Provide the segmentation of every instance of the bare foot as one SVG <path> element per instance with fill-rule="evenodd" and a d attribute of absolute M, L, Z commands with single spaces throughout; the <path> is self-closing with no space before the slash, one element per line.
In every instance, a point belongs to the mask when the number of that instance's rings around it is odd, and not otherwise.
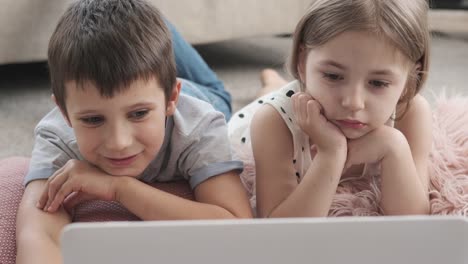
<path fill-rule="evenodd" d="M 264 95 L 279 89 L 280 88 L 286 84 L 287 84 L 287 81 L 282 77 L 279 74 L 276 70 L 270 69 L 265 69 L 261 72 L 260 79 L 262 84 L 262 88 L 258 91 L 257 96 L 258 97 L 260 97 Z"/>

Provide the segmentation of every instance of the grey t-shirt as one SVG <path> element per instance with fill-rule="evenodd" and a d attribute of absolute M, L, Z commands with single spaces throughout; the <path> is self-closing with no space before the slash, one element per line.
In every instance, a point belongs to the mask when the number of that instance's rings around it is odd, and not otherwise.
<path fill-rule="evenodd" d="M 210 104 L 195 98 L 181 94 L 175 114 L 167 119 L 165 137 L 161 149 L 139 178 L 146 183 L 159 182 L 165 182 L 182 179 L 188 180 L 192 189 L 202 182 L 211 177 L 233 170 L 243 171 L 243 162 L 233 159 L 232 151 L 227 134 L 227 126 L 223 115 L 215 110 Z M 79 151 L 73 129 L 69 127 L 63 118 L 58 108 L 55 108 L 40 121 L 35 130 L 35 141 L 28 173 L 23 181 L 26 186 L 31 180 L 46 179 L 65 164 L 68 160 L 73 159 L 84 160 Z"/>

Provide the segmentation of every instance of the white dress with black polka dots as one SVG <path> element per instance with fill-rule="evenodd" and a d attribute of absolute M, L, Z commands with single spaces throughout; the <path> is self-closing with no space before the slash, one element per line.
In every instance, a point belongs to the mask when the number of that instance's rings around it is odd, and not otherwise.
<path fill-rule="evenodd" d="M 294 156 L 291 161 L 296 171 L 296 176 L 299 182 L 311 163 L 311 156 L 308 136 L 303 132 L 296 123 L 293 112 L 291 97 L 293 94 L 300 91 L 300 86 L 298 81 L 293 81 L 276 91 L 263 96 L 243 108 L 233 115 L 229 123 L 229 136 L 236 156 L 244 162 L 245 168 L 241 175 L 244 184 L 251 196 L 251 204 L 255 206 L 255 166 L 253 158 L 250 135 L 250 126 L 251 120 L 256 111 L 264 104 L 268 104 L 274 107 L 280 114 L 292 134 L 294 146 Z"/>
<path fill-rule="evenodd" d="M 268 104 L 274 107 L 278 111 L 292 134 L 294 146 L 294 156 L 291 161 L 295 169 L 298 182 L 299 182 L 311 164 L 314 154 L 309 143 L 309 138 L 300 128 L 295 121 L 291 97 L 294 93 L 302 91 L 297 80 L 288 84 L 276 91 L 261 97 L 243 108 L 233 115 L 228 125 L 229 138 L 234 150 L 235 157 L 244 162 L 244 170 L 241 174 L 241 179 L 249 194 L 252 208 L 255 208 L 256 203 L 255 190 L 255 165 L 252 151 L 250 133 L 250 126 L 251 120 L 256 111 L 264 104 Z M 380 175 L 380 163 L 374 163 L 372 164 L 365 164 L 363 173 L 354 177 L 344 178 L 340 183 L 358 178 L 369 177 L 375 177 Z M 394 127 L 394 114 L 385 125 Z"/>

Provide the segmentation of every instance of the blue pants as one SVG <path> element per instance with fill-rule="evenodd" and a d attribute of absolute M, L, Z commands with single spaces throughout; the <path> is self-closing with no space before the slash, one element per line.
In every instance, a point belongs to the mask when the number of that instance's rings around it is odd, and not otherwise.
<path fill-rule="evenodd" d="M 172 34 L 173 40 L 173 46 L 177 71 L 177 75 L 182 81 L 182 87 L 181 92 L 205 101 L 211 104 L 217 110 L 224 114 L 226 121 L 229 121 L 231 114 L 231 97 L 228 91 L 226 91 L 223 84 L 205 62 L 194 48 L 188 43 L 185 40 L 172 24 L 166 21 L 169 28 Z"/>

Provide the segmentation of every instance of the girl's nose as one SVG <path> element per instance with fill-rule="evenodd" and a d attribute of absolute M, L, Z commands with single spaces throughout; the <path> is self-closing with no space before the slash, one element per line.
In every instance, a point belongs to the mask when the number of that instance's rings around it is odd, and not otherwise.
<path fill-rule="evenodd" d="M 349 93 L 344 94 L 342 100 L 342 106 L 347 109 L 348 109 L 353 112 L 356 112 L 361 110 L 364 109 L 365 105 L 364 100 L 364 95 L 361 88 L 357 87 L 356 87 L 352 89 L 351 88 Z"/>

